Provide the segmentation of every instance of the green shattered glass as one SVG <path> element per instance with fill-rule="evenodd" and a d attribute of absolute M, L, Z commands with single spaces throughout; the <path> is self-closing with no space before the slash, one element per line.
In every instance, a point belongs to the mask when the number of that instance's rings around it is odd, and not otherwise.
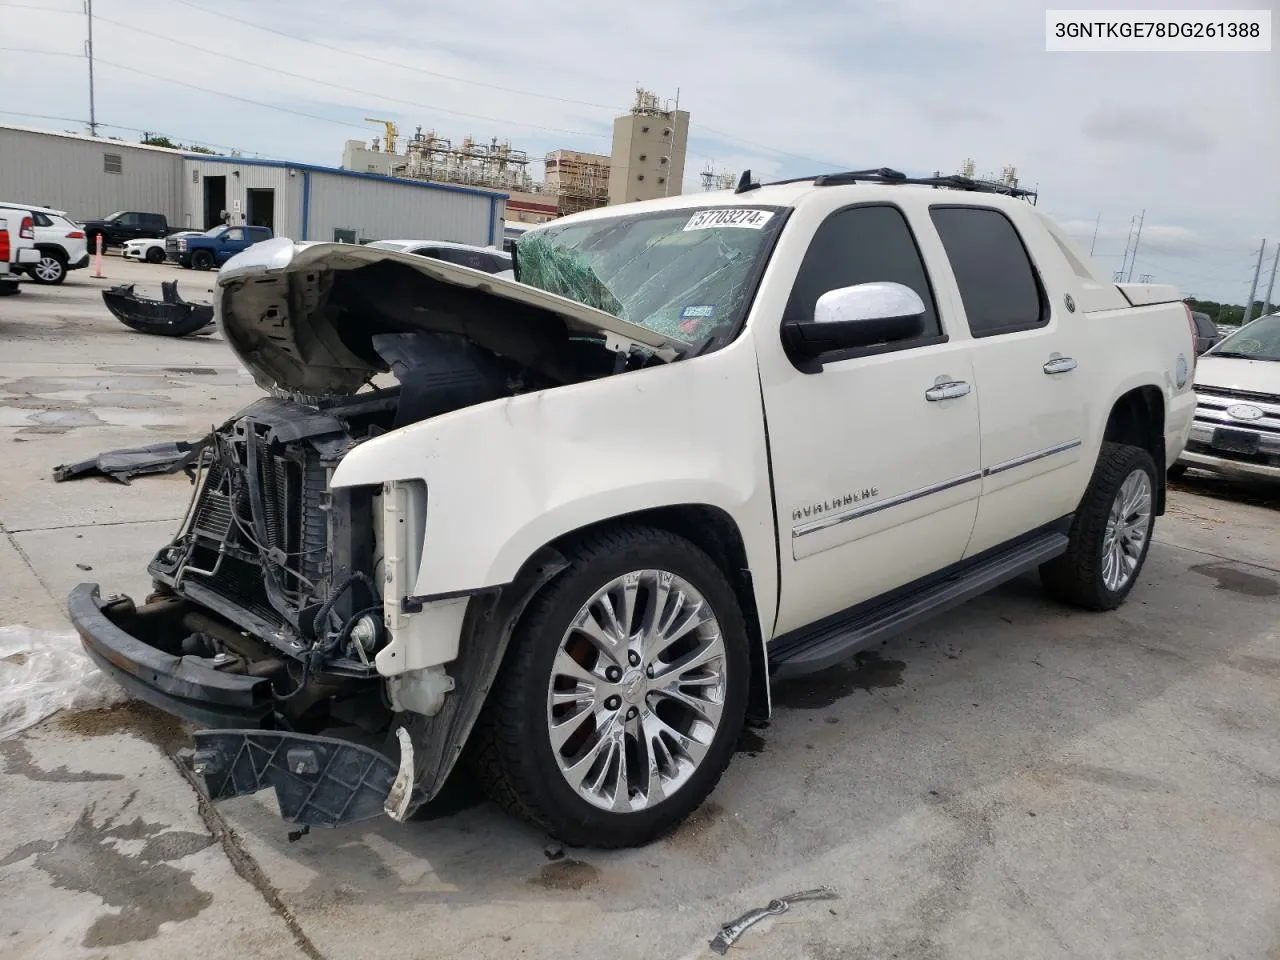
<path fill-rule="evenodd" d="M 516 268 L 518 281 L 590 306 L 670 338 L 692 344 L 730 334 L 747 307 L 756 274 L 755 267 L 771 247 L 779 216 L 761 230 L 736 227 L 686 229 L 699 210 L 688 209 L 552 224 L 526 233 L 516 244 Z"/>

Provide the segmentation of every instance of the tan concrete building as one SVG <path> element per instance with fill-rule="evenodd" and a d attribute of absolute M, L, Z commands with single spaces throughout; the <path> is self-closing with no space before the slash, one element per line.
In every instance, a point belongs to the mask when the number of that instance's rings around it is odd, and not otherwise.
<path fill-rule="evenodd" d="M 560 216 L 607 205 L 609 194 L 611 157 L 603 155 L 561 149 L 550 152 L 545 159 L 545 186 L 548 193 L 558 198 Z"/>
<path fill-rule="evenodd" d="M 689 112 L 666 107 L 652 92 L 637 88 L 636 100 L 630 113 L 615 119 L 608 195 L 610 205 L 681 194 L 689 126 Z"/>

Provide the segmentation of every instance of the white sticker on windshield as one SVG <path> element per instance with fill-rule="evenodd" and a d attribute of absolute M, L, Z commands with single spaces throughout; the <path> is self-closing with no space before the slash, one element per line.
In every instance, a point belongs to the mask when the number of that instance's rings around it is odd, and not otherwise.
<path fill-rule="evenodd" d="M 731 227 L 753 229 L 762 229 L 773 216 L 773 212 L 751 209 L 722 208 L 702 211 L 694 214 L 683 229 L 685 231 Z"/>

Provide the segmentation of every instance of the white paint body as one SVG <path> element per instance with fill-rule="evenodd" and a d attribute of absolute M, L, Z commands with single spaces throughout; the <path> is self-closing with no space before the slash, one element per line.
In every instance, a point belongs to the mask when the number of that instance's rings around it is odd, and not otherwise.
<path fill-rule="evenodd" d="M 718 508 L 736 524 L 745 545 L 764 642 L 931 573 L 1073 512 L 1087 486 L 1114 402 L 1135 387 L 1156 387 L 1164 401 L 1167 462 L 1172 463 L 1185 445 L 1195 404 L 1189 375 L 1178 384 L 1178 367 L 1194 354 L 1185 309 L 1177 300 L 1136 307 L 1028 202 L 999 196 L 959 194 L 965 204 L 998 208 L 1018 227 L 1051 304 L 1048 324 L 1033 331 L 980 339 L 971 337 L 956 280 L 928 210 L 931 204 L 956 202 L 957 194 L 904 186 L 814 186 L 803 184 L 760 188 L 741 198 L 729 193 L 680 197 L 579 214 L 580 219 L 708 205 L 775 205 L 791 209 L 738 338 L 717 351 L 619 375 L 468 407 L 370 439 L 346 454 L 331 480 L 337 488 L 416 481 L 382 502 L 406 511 L 403 494 L 425 497 L 421 547 L 396 560 L 394 583 L 384 599 L 395 639 L 376 661 L 384 676 L 431 667 L 456 657 L 462 609 L 455 599 L 427 602 L 420 613 L 402 614 L 398 598 L 463 594 L 509 583 L 537 549 L 576 529 L 651 508 L 692 504 Z M 799 373 L 784 351 L 778 327 L 799 268 L 818 226 L 834 211 L 859 203 L 894 203 L 909 221 L 931 279 L 946 342 L 829 362 L 819 374 Z M 511 299 L 550 296 L 493 278 L 461 277 Z M 964 396 L 941 403 L 927 401 L 924 392 L 942 381 L 962 381 L 972 388 Z M 1076 362 L 1071 371 L 1048 377 L 1043 365 L 1064 356 Z M 579 307 L 583 323 L 597 312 Z"/>

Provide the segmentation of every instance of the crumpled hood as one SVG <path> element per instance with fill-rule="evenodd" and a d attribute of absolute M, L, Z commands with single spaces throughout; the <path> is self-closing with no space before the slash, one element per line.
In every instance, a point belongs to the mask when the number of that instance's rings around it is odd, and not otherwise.
<path fill-rule="evenodd" d="M 215 317 L 222 334 L 260 386 L 315 396 L 352 393 L 386 367 L 369 344 L 375 334 L 421 331 L 458 334 L 546 376 L 568 382 L 577 379 L 567 356 L 575 338 L 603 339 L 610 350 L 646 349 L 667 362 L 678 358 L 690 346 L 579 303 L 500 276 L 425 257 L 351 244 L 295 241 L 278 238 L 257 243 L 229 260 L 218 274 L 214 298 Z"/>
<path fill-rule="evenodd" d="M 1211 352 L 1197 359 L 1195 378 L 1195 385 L 1280 396 L 1280 362 L 1265 360 L 1254 360 L 1226 357 L 1216 357 Z"/>

